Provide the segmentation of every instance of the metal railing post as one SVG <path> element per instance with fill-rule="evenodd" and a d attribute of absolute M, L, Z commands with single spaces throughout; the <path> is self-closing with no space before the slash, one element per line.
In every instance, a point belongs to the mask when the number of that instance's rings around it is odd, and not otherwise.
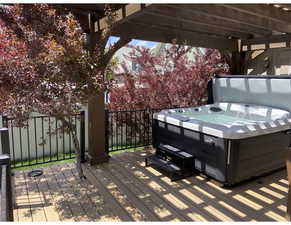
<path fill-rule="evenodd" d="M 107 109 L 105 109 L 105 152 L 109 157 L 109 130 L 108 132 L 109 126 L 109 114 Z"/>
<path fill-rule="evenodd" d="M 2 154 L 6 154 L 10 155 L 10 151 L 9 136 L 8 128 L 1 128 L 0 131 L 1 138 L 1 142 Z"/>
<path fill-rule="evenodd" d="M 80 142 L 81 158 L 81 163 L 85 163 L 86 162 L 85 153 L 85 111 L 84 110 L 80 111 L 80 113 L 81 118 L 80 121 Z"/>
<path fill-rule="evenodd" d="M 1 211 L 0 220 L 3 221 L 13 221 L 13 201 L 12 190 L 11 175 L 10 158 L 8 154 L 1 154 L 0 156 L 1 176 Z"/>
<path fill-rule="evenodd" d="M 4 127 L 8 128 L 8 120 L 7 116 L 2 116 L 2 127 Z"/>

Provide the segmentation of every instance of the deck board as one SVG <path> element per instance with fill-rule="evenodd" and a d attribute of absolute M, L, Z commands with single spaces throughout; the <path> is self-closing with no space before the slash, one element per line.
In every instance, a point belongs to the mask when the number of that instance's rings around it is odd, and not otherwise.
<path fill-rule="evenodd" d="M 97 168 L 96 170 L 92 171 L 92 168 L 90 168 L 92 173 L 95 173 L 96 178 L 101 181 L 101 182 L 120 205 L 121 207 L 122 208 L 128 212 L 134 221 L 142 221 L 146 219 L 146 217 L 144 213 L 138 208 L 134 205 L 134 204 L 124 192 L 118 185 L 117 186 L 118 182 L 117 180 L 110 179 L 110 176 L 108 170 L 107 165 L 102 165 L 102 169 Z M 98 171 L 97 174 L 95 171 Z"/>
<path fill-rule="evenodd" d="M 119 172 L 112 169 L 111 165 L 108 165 L 106 172 L 107 172 L 106 175 L 109 179 L 114 180 L 116 184 L 120 190 L 126 197 L 131 203 L 134 207 L 138 208 L 141 213 L 142 213 L 144 218 L 142 219 L 145 221 L 159 221 L 159 217 L 146 205 L 142 196 L 140 199 L 139 194 L 141 193 L 136 192 L 135 186 L 130 184 L 126 183 L 126 179 L 122 179 L 120 176 Z"/>
<path fill-rule="evenodd" d="M 201 210 L 197 208 L 194 210 L 188 209 L 188 206 L 183 202 L 185 201 L 180 201 L 178 196 L 185 198 L 178 193 L 176 189 L 161 182 L 161 178 L 166 178 L 162 174 L 149 167 L 150 168 L 146 168 L 142 167 L 134 161 L 137 159 L 133 158 L 136 159 L 130 162 L 127 162 L 127 167 L 128 173 L 132 173 L 135 178 L 142 181 L 142 186 L 150 188 L 154 193 L 158 193 L 159 198 L 167 202 L 167 204 L 171 206 L 171 208 L 180 215 L 180 220 L 185 221 L 193 220 L 193 218 L 198 217 L 203 220 L 204 219 L 210 221 L 216 220 L 208 214 L 199 211 Z M 118 160 L 120 160 L 121 165 L 126 163 L 126 159 L 121 156 L 116 160 L 118 164 Z M 153 171 L 155 175 L 148 173 L 147 170 Z M 187 203 L 192 205 L 194 203 L 186 200 Z M 176 185 L 176 181 L 171 184 Z M 162 199 L 161 196 L 166 196 Z M 157 174 L 160 177 L 156 177 Z M 142 175 L 142 180 L 141 178 Z M 176 204 L 179 203 L 181 204 Z"/>
<path fill-rule="evenodd" d="M 186 219 L 182 216 L 184 215 L 179 215 L 176 210 L 172 207 L 165 201 L 162 200 L 159 196 L 157 192 L 153 191 L 149 188 L 143 182 L 138 179 L 133 175 L 131 175 L 131 172 L 127 170 L 124 169 L 126 168 L 118 163 L 113 163 L 115 164 L 110 164 L 110 165 L 118 176 L 129 186 L 130 186 L 132 190 L 134 189 L 137 196 L 144 200 L 144 204 L 150 209 L 152 209 L 154 213 L 158 216 L 157 220 L 178 221 L 184 220 Z"/>
<path fill-rule="evenodd" d="M 89 179 L 92 184 L 99 188 L 101 196 L 103 196 L 103 204 L 110 208 L 111 208 L 111 213 L 113 213 L 112 221 L 133 221 L 133 219 L 127 211 L 122 207 L 114 196 L 109 190 L 104 183 L 95 176 L 95 172 L 94 171 L 92 172 L 91 168 L 87 167 L 84 167 L 84 171 L 86 174 L 87 179 Z M 109 216 L 111 215 L 110 213 Z"/>
<path fill-rule="evenodd" d="M 72 210 L 68 202 L 69 199 L 65 198 L 63 193 L 64 189 L 61 189 L 57 183 L 57 181 L 54 176 L 54 174 L 52 171 L 56 172 L 58 170 L 52 170 L 48 168 L 50 167 L 46 167 L 42 169 L 44 173 L 42 176 L 45 178 L 44 183 L 46 183 L 50 192 L 52 196 L 53 200 L 52 204 L 53 204 L 59 216 L 61 221 L 75 221 L 75 219 L 73 216 Z"/>
<path fill-rule="evenodd" d="M 97 221 L 101 220 L 104 221 L 112 221 L 112 220 L 116 221 L 120 221 L 112 212 L 111 208 L 108 207 L 110 206 L 104 202 L 106 202 L 104 198 L 105 197 L 100 194 L 100 190 L 97 189 L 96 185 L 92 184 L 89 180 L 90 179 L 86 179 L 81 182 L 77 182 L 78 186 L 75 187 L 81 191 L 80 195 L 84 196 L 84 193 L 86 193 L 87 197 L 91 202 L 91 206 L 93 211 L 92 214 L 96 214 L 91 216 L 94 218 L 92 221 L 96 220 Z M 76 181 L 79 181 L 78 176 L 78 174 L 74 164 L 67 164 L 68 168 L 70 168 L 70 170 L 69 170 L 74 177 Z"/>
<path fill-rule="evenodd" d="M 47 220 L 46 214 L 44 209 L 44 205 L 42 200 L 41 195 L 37 186 L 37 184 L 34 178 L 29 178 L 26 173 L 23 173 L 24 179 L 26 180 L 27 186 L 27 190 L 29 202 L 31 210 L 32 218 L 33 222 L 46 222 Z"/>
<path fill-rule="evenodd" d="M 198 174 L 176 182 L 171 182 L 169 178 L 162 173 L 150 167 L 144 168 L 144 158 L 148 153 L 147 149 L 138 151 L 118 154 L 113 156 L 108 163 L 92 167 L 86 164 L 83 168 L 87 179 L 80 182 L 74 163 L 59 164 L 43 168 L 44 174 L 36 178 L 27 177 L 27 171 L 15 171 L 15 191 L 16 207 L 14 211 L 14 221 L 150 221 L 285 221 L 285 216 L 288 186 L 286 171 L 280 170 L 266 176 L 249 181 L 228 189 L 220 187 L 214 182 Z"/>
<path fill-rule="evenodd" d="M 55 165 L 59 172 L 59 176 L 58 179 L 62 181 L 64 186 L 68 188 L 66 192 L 65 197 L 70 199 L 70 207 L 72 208 L 73 214 L 77 221 L 96 221 L 98 217 L 98 213 L 97 212 L 93 212 L 93 208 L 90 200 L 85 192 L 81 192 L 80 187 L 80 186 L 73 175 L 67 170 L 71 169 L 67 168 L 66 164 L 62 165 Z"/>
<path fill-rule="evenodd" d="M 72 166 L 70 165 L 60 165 L 58 166 L 61 171 L 62 167 L 64 169 L 62 171 L 67 180 L 67 182 L 71 183 L 71 186 L 75 195 L 76 195 L 79 202 L 80 202 L 83 209 L 86 213 L 87 219 L 86 217 L 86 221 L 98 221 L 100 218 L 100 214 L 93 203 L 91 199 L 93 196 L 92 197 L 88 195 L 88 191 L 86 187 L 84 186 L 84 182 L 79 180 L 75 176 L 72 172 Z"/>
<path fill-rule="evenodd" d="M 75 194 L 71 184 L 70 183 L 66 181 L 65 177 L 63 174 L 62 169 L 61 171 L 57 164 L 54 168 L 54 171 L 52 168 L 54 167 L 47 167 L 52 170 L 51 171 L 52 175 L 55 177 L 59 189 L 62 190 L 63 195 L 70 207 L 73 217 L 75 221 L 88 221 L 87 218 L 86 212 L 82 206 L 82 202 L 80 201 L 82 197 L 83 196 L 78 196 Z M 56 174 L 55 171 L 59 171 Z"/>
<path fill-rule="evenodd" d="M 15 195 L 16 205 L 16 209 L 18 216 L 19 221 L 28 222 L 32 222 L 32 216 L 30 203 L 27 191 L 27 182 L 22 171 L 15 173 Z"/>
<path fill-rule="evenodd" d="M 53 200 L 54 202 L 53 197 L 51 191 L 48 186 L 47 183 L 47 182 L 44 176 L 39 176 L 41 177 L 36 177 L 35 180 L 37 184 L 38 189 L 40 193 L 40 198 L 43 204 L 46 217 L 48 222 L 54 222 L 61 221 L 61 219 L 55 207 L 54 208 Z"/>
<path fill-rule="evenodd" d="M 187 215 L 196 214 L 200 215 L 205 218 L 209 221 L 214 221 L 218 219 L 227 221 L 232 220 L 228 216 L 224 216 L 219 210 L 217 206 L 217 211 L 212 214 L 212 210 L 208 210 L 209 206 L 207 204 L 210 202 L 211 198 L 216 198 L 213 196 L 208 194 L 208 190 L 203 191 L 203 194 L 208 197 L 207 201 L 201 203 L 200 205 L 193 203 L 193 200 L 189 198 L 190 196 L 183 195 L 180 191 L 186 188 L 183 182 L 171 182 L 169 178 L 161 174 L 159 178 L 155 176 L 156 173 L 153 168 L 148 167 L 144 171 L 149 178 L 157 182 L 165 191 L 164 197 L 173 204 L 176 204 L 177 210 L 181 211 L 185 210 L 190 212 L 183 213 Z M 139 167 L 140 170 L 144 170 L 143 163 L 139 158 L 135 158 L 132 162 L 135 166 Z M 189 190 L 195 197 L 200 196 L 202 193 L 197 192 L 197 190 L 195 194 L 194 189 L 190 188 Z M 238 219 L 233 214 L 233 220 Z M 206 208 L 206 210 L 201 210 L 202 206 Z M 221 217 L 217 218 L 217 216 L 219 213 Z M 221 218 L 224 217 L 224 219 Z"/>

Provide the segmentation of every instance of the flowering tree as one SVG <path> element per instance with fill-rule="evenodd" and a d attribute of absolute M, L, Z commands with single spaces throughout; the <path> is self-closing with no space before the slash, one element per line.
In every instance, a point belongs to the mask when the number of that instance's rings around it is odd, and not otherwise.
<path fill-rule="evenodd" d="M 124 85 L 120 86 L 116 85 L 111 88 L 110 93 L 110 109 L 114 110 L 135 109 L 146 109 L 144 108 L 159 109 L 174 106 L 192 106 L 199 105 L 205 102 L 206 88 L 208 82 L 215 73 L 224 73 L 228 72 L 228 66 L 223 56 L 221 56 L 218 50 L 210 49 L 203 50 L 187 46 L 171 45 L 158 54 L 156 54 L 148 48 L 128 46 L 133 49 L 125 58 L 140 65 L 138 71 L 133 71 L 128 68 L 124 62 L 123 67 L 123 76 Z"/>
<path fill-rule="evenodd" d="M 205 104 L 207 86 L 208 82 L 215 73 L 228 73 L 228 66 L 224 58 L 217 50 L 211 49 L 202 49 L 185 46 L 179 46 L 174 44 L 167 47 L 161 52 L 157 54 L 150 49 L 138 46 L 129 46 L 133 50 L 125 57 L 129 60 L 137 64 L 139 69 L 134 72 L 123 63 L 123 86 L 119 85 L 114 85 L 110 90 L 110 99 L 109 110 L 116 110 L 158 109 L 180 106 L 184 107 Z M 120 127 L 124 125 L 128 127 L 126 137 L 133 138 L 138 137 L 139 141 L 143 141 L 145 131 L 150 131 L 150 118 L 154 110 L 150 110 L 143 113 L 134 113 L 126 112 L 121 116 L 113 118 Z M 108 132 L 114 133 L 117 129 L 113 129 Z"/>
<path fill-rule="evenodd" d="M 57 8 L 52 5 L 42 4 L 17 4 L 8 6 L 0 7 L 0 92 L 1 96 L 0 109 L 2 114 L 17 119 L 19 125 L 23 125 L 33 111 L 55 117 L 62 122 L 62 129 L 72 134 L 77 156 L 77 166 L 80 177 L 84 177 L 80 159 L 80 147 L 74 126 L 67 116 L 78 113 L 83 105 L 87 104 L 89 98 L 108 88 L 109 84 L 105 78 L 110 69 L 110 59 L 117 50 L 130 40 L 121 39 L 109 48 L 105 48 L 108 39 L 114 26 L 115 15 L 113 10 L 108 5 L 105 13 L 108 17 L 108 28 L 96 34 L 97 43 L 91 47 L 89 55 L 85 35 L 77 18 L 69 10 Z"/>

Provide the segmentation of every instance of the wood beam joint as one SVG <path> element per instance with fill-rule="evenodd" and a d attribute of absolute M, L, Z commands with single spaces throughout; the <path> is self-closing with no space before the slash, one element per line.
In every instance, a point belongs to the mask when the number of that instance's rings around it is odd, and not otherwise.
<path fill-rule="evenodd" d="M 242 51 L 265 50 L 263 49 L 274 48 L 289 48 L 290 46 L 291 38 L 291 34 L 285 34 L 283 35 L 274 35 L 269 37 L 261 38 L 250 39 L 246 40 L 242 40 Z"/>

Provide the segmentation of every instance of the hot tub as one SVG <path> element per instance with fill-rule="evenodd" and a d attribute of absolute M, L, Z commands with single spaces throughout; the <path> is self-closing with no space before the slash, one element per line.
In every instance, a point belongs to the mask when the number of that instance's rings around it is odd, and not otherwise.
<path fill-rule="evenodd" d="M 267 173 L 285 166 L 286 152 L 290 143 L 291 115 L 290 111 L 285 109 L 269 106 L 250 103 L 226 102 L 215 102 L 212 104 L 196 107 L 163 110 L 153 115 L 153 145 L 157 148 L 162 145 L 170 145 L 192 154 L 195 158 L 193 162 L 193 168 L 209 176 L 226 185 L 232 185 L 247 179 Z"/>

